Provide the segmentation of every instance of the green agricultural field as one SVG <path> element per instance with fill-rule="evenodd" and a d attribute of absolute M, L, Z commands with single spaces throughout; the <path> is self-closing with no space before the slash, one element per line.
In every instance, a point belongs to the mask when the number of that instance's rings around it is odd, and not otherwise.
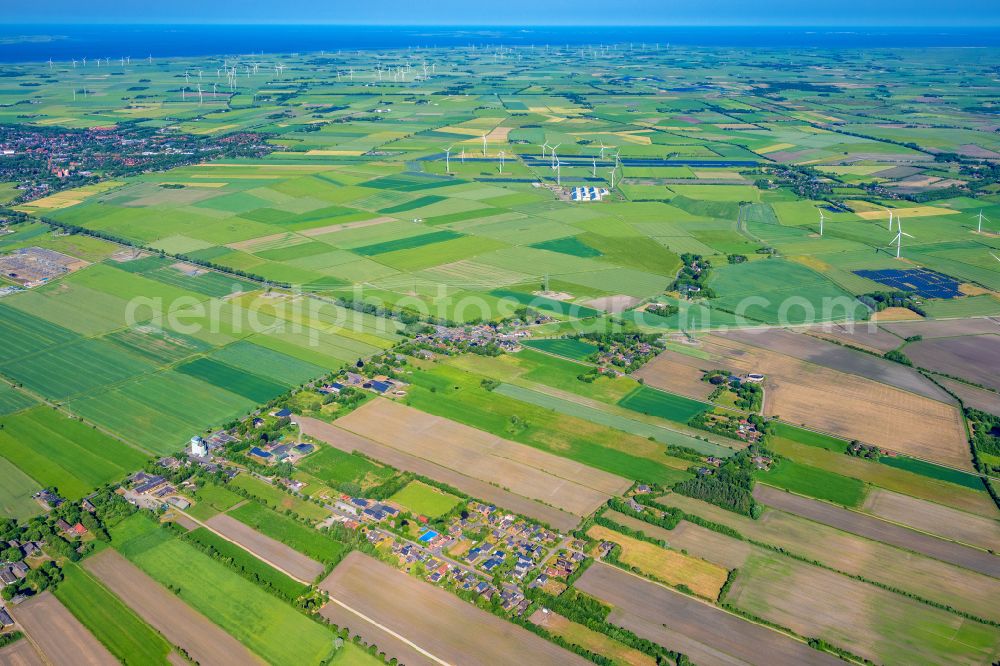
<path fill-rule="evenodd" d="M 576 339 L 535 339 L 523 341 L 523 346 L 575 360 L 585 360 L 597 351 L 596 345 Z"/>
<path fill-rule="evenodd" d="M 610 427 L 620 431 L 655 440 L 663 444 L 688 448 L 704 454 L 725 457 L 732 455 L 733 450 L 721 445 L 695 438 L 661 426 L 632 419 L 614 412 L 610 405 L 601 408 L 596 405 L 555 396 L 511 384 L 501 384 L 493 392 L 572 416 Z"/>
<path fill-rule="evenodd" d="M 759 473 L 759 479 L 768 484 L 800 494 L 828 501 L 848 507 L 859 507 L 867 492 L 866 484 L 856 479 L 832 473 L 818 468 L 788 460 L 781 460 L 771 471 Z"/>
<path fill-rule="evenodd" d="M 4 383 L 0 383 L 0 416 L 5 416 L 29 407 L 37 403 L 31 396 Z"/>
<path fill-rule="evenodd" d="M 283 393 L 285 388 L 283 385 L 243 370 L 238 369 L 223 363 L 206 358 L 201 358 L 177 367 L 177 371 L 200 379 L 220 388 L 233 392 L 257 403 L 265 402 Z"/>
<path fill-rule="evenodd" d="M 418 481 L 412 481 L 399 491 L 390 497 L 389 501 L 396 503 L 416 515 L 423 515 L 431 519 L 439 517 L 449 512 L 461 502 L 460 498 Z"/>
<path fill-rule="evenodd" d="M 341 484 L 356 484 L 363 488 L 379 484 L 394 474 L 391 469 L 380 466 L 360 455 L 345 453 L 330 446 L 323 446 L 298 463 L 299 468 L 332 487 L 339 488 Z"/>
<path fill-rule="evenodd" d="M 230 516 L 312 558 L 322 562 L 333 562 L 339 560 L 345 549 L 344 545 L 314 529 L 276 512 L 255 502 L 249 502 L 229 512 Z"/>
<path fill-rule="evenodd" d="M 79 499 L 98 486 L 119 479 L 143 466 L 148 456 L 78 421 L 72 420 L 49 407 L 39 407 L 0 419 L 0 454 L 41 485 L 46 487 L 55 486 L 61 494 L 70 499 Z"/>
<path fill-rule="evenodd" d="M 681 423 L 686 423 L 694 416 L 711 407 L 705 403 L 644 386 L 639 386 L 631 393 L 620 400 L 617 404 L 627 409 Z"/>
<path fill-rule="evenodd" d="M 42 512 L 42 507 L 32 498 L 33 494 L 41 490 L 41 485 L 23 472 L 6 458 L 0 457 L 0 477 L 4 482 L 0 488 L 0 516 L 21 520 L 25 520 Z"/>
<path fill-rule="evenodd" d="M 247 474 L 241 474 L 231 481 L 229 485 L 246 491 L 263 503 L 281 513 L 289 509 L 303 518 L 316 521 L 326 518 L 330 512 L 322 507 L 294 496 L 271 484 Z"/>
<path fill-rule="evenodd" d="M 226 489 L 222 486 L 211 483 L 206 483 L 193 494 L 194 504 L 186 510 L 191 516 L 204 521 L 219 513 L 224 512 L 241 502 L 245 501 L 243 497 Z"/>
<path fill-rule="evenodd" d="M 186 534 L 183 538 L 204 547 L 211 548 L 221 557 L 231 561 L 233 565 L 252 576 L 266 587 L 273 588 L 290 598 L 295 599 L 304 593 L 307 587 L 267 564 L 245 550 L 205 528 L 198 528 Z"/>
<path fill-rule="evenodd" d="M 432 372 L 421 372 L 413 377 L 414 383 L 408 390 L 407 403 L 426 412 L 454 420 L 501 437 L 529 445 L 625 477 L 667 484 L 687 477 L 685 462 L 665 456 L 663 446 L 640 437 L 626 434 L 601 425 L 488 391 L 481 386 L 482 376 L 451 367 L 439 366 Z"/>
<path fill-rule="evenodd" d="M 71 407 L 73 411 L 156 453 L 169 454 L 178 450 L 193 435 L 207 427 L 225 423 L 250 411 L 256 403 L 244 397 L 179 372 L 166 371 L 147 376 L 102 393 L 73 401 Z"/>
<path fill-rule="evenodd" d="M 149 664 L 164 664 L 172 663 L 167 656 L 172 650 L 172 646 L 158 633 L 140 618 L 117 597 L 78 565 L 67 561 L 63 566 L 64 579 L 55 590 L 55 595 L 72 614 L 113 654 L 124 663 Z"/>
<path fill-rule="evenodd" d="M 312 621 L 291 606 L 268 593 L 182 540 L 157 527 L 142 515 L 134 515 L 117 528 L 112 535 L 115 547 L 130 560 L 163 585 L 175 590 L 180 598 L 270 663 L 284 663 L 292 659 L 299 663 L 318 663 L 332 653 L 333 635 L 330 630 Z M 136 525 L 140 520 L 149 526 Z M 295 636 L 295 641 L 289 641 L 288 636 Z"/>

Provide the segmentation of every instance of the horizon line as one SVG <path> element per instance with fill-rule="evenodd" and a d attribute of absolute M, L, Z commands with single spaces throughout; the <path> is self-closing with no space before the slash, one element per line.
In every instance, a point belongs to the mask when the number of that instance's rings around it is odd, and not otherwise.
<path fill-rule="evenodd" d="M 988 24 L 978 23 L 934 24 L 928 23 L 900 24 L 870 23 L 847 24 L 831 23 L 690 23 L 685 22 L 673 23 L 574 23 L 540 24 L 508 23 L 428 23 L 392 22 L 379 23 L 348 21 L 286 21 L 261 19 L 252 21 L 184 21 L 176 20 L 154 21 L 112 20 L 98 22 L 88 21 L 41 21 L 31 20 L 6 22 L 7 27 L 94 26 L 246 26 L 327 27 L 418 28 L 510 28 L 533 29 L 569 28 L 610 29 L 624 28 L 645 29 L 672 28 L 752 28 L 845 29 L 923 29 L 944 31 L 954 29 L 992 30 L 1000 28 L 1000 22 Z"/>

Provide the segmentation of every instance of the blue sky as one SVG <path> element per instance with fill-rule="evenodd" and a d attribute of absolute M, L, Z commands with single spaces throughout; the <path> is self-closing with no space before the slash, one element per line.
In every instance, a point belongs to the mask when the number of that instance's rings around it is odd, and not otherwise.
<path fill-rule="evenodd" d="M 943 3 L 939 0 L 495 0 L 351 0 L 164 0 L 156 2 L 137 0 L 54 0 L 32 3 L 20 1 L 4 10 L 6 23 L 324 23 L 422 25 L 786 25 L 809 26 L 977 26 L 1000 25 L 1000 0 L 967 0 L 955 3 Z"/>

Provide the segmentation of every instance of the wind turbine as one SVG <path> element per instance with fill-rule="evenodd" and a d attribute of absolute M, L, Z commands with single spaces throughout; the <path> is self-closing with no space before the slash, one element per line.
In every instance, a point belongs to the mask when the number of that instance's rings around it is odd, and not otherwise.
<path fill-rule="evenodd" d="M 499 172 L 502 176 L 503 171 L 505 152 L 501 150 L 499 152 L 500 164 L 499 168 Z"/>
<path fill-rule="evenodd" d="M 465 150 L 464 147 L 461 151 L 460 157 L 462 164 L 464 164 L 465 158 Z"/>
<path fill-rule="evenodd" d="M 888 229 L 891 231 L 893 227 L 893 210 L 889 208 L 889 220 Z"/>
<path fill-rule="evenodd" d="M 446 173 L 450 173 L 450 153 L 453 146 L 449 146 L 445 149 L 446 159 Z"/>
<path fill-rule="evenodd" d="M 483 156 L 486 157 L 487 155 L 487 133 L 483 133 L 482 137 L 483 143 Z"/>
<path fill-rule="evenodd" d="M 982 233 L 982 226 L 984 219 L 989 223 L 989 219 L 984 216 L 981 209 L 978 215 L 978 233 Z"/>
<path fill-rule="evenodd" d="M 561 187 L 561 163 L 557 158 L 555 164 L 555 168 L 557 175 L 557 186 Z"/>
<path fill-rule="evenodd" d="M 556 144 L 550 147 L 550 151 L 551 163 L 554 164 L 558 161 L 556 150 L 561 144 Z"/>
<path fill-rule="evenodd" d="M 896 250 L 897 248 L 896 257 L 898 260 L 901 256 L 901 239 L 904 235 L 910 238 L 914 238 L 913 236 L 907 233 L 902 231 L 901 224 L 901 218 L 897 217 L 896 219 L 897 225 L 897 233 L 895 237 L 892 242 L 896 244 Z M 890 243 L 891 248 L 892 243 Z"/>
<path fill-rule="evenodd" d="M 593 163 L 592 176 L 596 178 L 596 158 L 593 158 Z"/>
<path fill-rule="evenodd" d="M 548 143 L 547 145 L 547 141 L 540 146 L 541 148 L 541 156 L 543 159 L 546 155 L 545 154 L 545 150 L 550 147 Z"/>
<path fill-rule="evenodd" d="M 86 57 L 83 57 L 82 60 L 82 66 L 85 67 L 86 67 L 86 63 L 87 61 Z"/>
<path fill-rule="evenodd" d="M 605 155 L 605 151 L 608 147 L 603 144 L 603 140 L 601 140 L 600 145 L 600 159 L 602 159 L 603 160 Z"/>
<path fill-rule="evenodd" d="M 819 211 L 820 218 L 819 231 L 819 235 L 823 237 L 823 233 L 825 217 L 823 212 L 821 208 Z"/>
<path fill-rule="evenodd" d="M 615 174 L 617 167 L 612 167 L 610 170 L 610 185 L 611 183 L 610 189 L 613 190 L 615 186 Z"/>
<path fill-rule="evenodd" d="M 51 58 L 51 56 L 48 60 L 48 66 L 50 70 L 51 70 L 53 66 L 53 62 Z"/>
<path fill-rule="evenodd" d="M 201 106 L 203 102 L 203 93 L 200 82 L 197 86 L 198 93 L 199 99 L 199 106 Z"/>

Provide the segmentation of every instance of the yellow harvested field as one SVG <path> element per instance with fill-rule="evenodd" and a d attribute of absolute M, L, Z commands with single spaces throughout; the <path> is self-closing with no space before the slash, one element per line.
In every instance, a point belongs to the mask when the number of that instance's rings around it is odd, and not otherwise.
<path fill-rule="evenodd" d="M 919 530 L 974 546 L 1000 552 L 1000 523 L 996 520 L 986 518 L 879 488 L 873 488 L 867 497 L 863 507 L 865 511 L 890 521 L 903 524 Z"/>
<path fill-rule="evenodd" d="M 661 527 L 647 523 L 637 518 L 609 510 L 604 515 L 616 523 L 642 532 L 648 536 L 666 541 L 672 549 L 685 551 L 690 554 L 728 569 L 740 568 L 755 549 L 752 545 L 683 520 L 672 530 L 667 530 Z"/>
<path fill-rule="evenodd" d="M 930 206 L 916 206 L 916 207 L 896 209 L 896 214 L 904 218 L 922 217 L 957 214 L 961 211 L 952 209 Z M 886 217 L 886 210 L 877 210 L 873 211 L 861 211 L 856 214 L 860 217 L 867 220 L 881 219 Z"/>
<path fill-rule="evenodd" d="M 199 135 L 209 135 L 229 130 L 239 126 L 235 123 L 233 124 L 228 124 L 216 125 L 208 127 L 201 127 L 189 130 L 192 134 Z"/>
<path fill-rule="evenodd" d="M 487 141 L 494 143 L 507 143 L 509 134 L 513 128 L 509 127 L 496 127 L 487 134 Z"/>
<path fill-rule="evenodd" d="M 380 443 L 510 490 L 518 495 L 543 502 L 578 516 L 587 515 L 614 495 L 623 493 L 631 484 L 630 480 L 519 443 L 513 442 L 447 419 L 431 415 L 390 400 L 375 399 L 336 421 L 336 426 Z"/>
<path fill-rule="evenodd" d="M 77 205 L 96 195 L 124 184 L 122 181 L 106 181 L 98 183 L 60 192 L 23 204 L 17 209 L 45 210 L 49 211 L 62 209 Z"/>
<path fill-rule="evenodd" d="M 971 470 L 972 466 L 960 413 L 956 407 L 853 374 L 849 374 L 780 354 L 711 335 L 704 343 L 705 350 L 713 354 L 721 366 L 743 373 L 756 372 L 766 374 L 764 412 L 767 416 L 776 416 L 789 423 L 802 425 L 850 440 L 857 440 L 907 454 Z"/>
<path fill-rule="evenodd" d="M 831 265 L 816 257 L 811 255 L 796 255 L 789 258 L 799 264 L 803 265 L 816 271 L 822 273 L 830 269 Z"/>
<path fill-rule="evenodd" d="M 754 151 L 760 154 L 767 154 L 773 152 L 783 151 L 795 147 L 795 144 L 787 143 L 777 143 Z"/>
<path fill-rule="evenodd" d="M 670 585 L 685 585 L 696 594 L 710 600 L 716 599 L 728 576 L 728 570 L 718 565 L 705 560 L 660 547 L 654 544 L 627 536 L 621 533 L 599 525 L 593 525 L 586 533 L 592 538 L 616 543 L 621 546 L 620 561 Z"/>
<path fill-rule="evenodd" d="M 539 609 L 528 619 L 534 624 L 543 628 L 550 633 L 558 635 L 569 642 L 580 646 L 590 651 L 612 659 L 615 663 L 630 666 L 656 666 L 656 659 L 638 650 L 629 647 L 601 633 L 592 630 L 580 624 L 573 622 L 554 612 Z"/>
<path fill-rule="evenodd" d="M 897 307 L 890 307 L 876 313 L 871 316 L 872 321 L 881 322 L 904 321 L 924 319 L 920 315 L 907 308 Z"/>

